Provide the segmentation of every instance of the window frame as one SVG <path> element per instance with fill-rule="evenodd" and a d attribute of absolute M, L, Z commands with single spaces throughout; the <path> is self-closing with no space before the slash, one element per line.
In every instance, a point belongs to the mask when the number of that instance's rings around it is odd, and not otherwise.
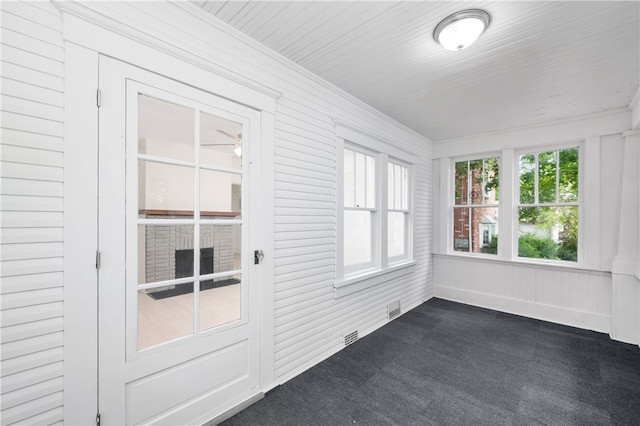
<path fill-rule="evenodd" d="M 416 264 L 414 257 L 414 182 L 414 162 L 417 155 L 399 148 L 391 142 L 360 128 L 335 120 L 337 169 L 336 178 L 336 271 L 334 283 L 334 297 L 338 298 L 376 285 L 407 273 L 406 268 L 414 268 Z M 344 148 L 357 150 L 362 152 L 375 154 L 377 171 L 375 188 L 377 216 L 376 225 L 377 264 L 373 267 L 356 271 L 344 267 Z M 388 259 L 388 165 L 390 161 L 407 168 L 407 196 L 408 218 L 405 237 L 406 254 Z"/>

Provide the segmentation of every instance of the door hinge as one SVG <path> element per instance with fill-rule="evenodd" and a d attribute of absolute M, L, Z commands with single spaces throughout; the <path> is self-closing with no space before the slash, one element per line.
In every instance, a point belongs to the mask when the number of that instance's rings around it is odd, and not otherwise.
<path fill-rule="evenodd" d="M 101 253 L 98 251 L 96 251 L 95 264 L 96 269 L 98 270 L 100 269 L 101 261 Z"/>
<path fill-rule="evenodd" d="M 101 107 L 101 89 L 97 89 L 96 97 L 96 101 L 97 107 Z"/>
<path fill-rule="evenodd" d="M 101 426 L 101 415 L 102 414 L 98 413 L 96 415 L 96 426 Z"/>

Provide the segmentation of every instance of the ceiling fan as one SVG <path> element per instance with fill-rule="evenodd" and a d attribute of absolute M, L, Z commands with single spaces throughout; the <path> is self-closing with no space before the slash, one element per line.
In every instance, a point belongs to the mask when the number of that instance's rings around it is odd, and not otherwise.
<path fill-rule="evenodd" d="M 203 143 L 200 145 L 207 146 L 235 146 L 241 144 L 242 140 L 242 133 L 238 133 L 237 135 L 233 135 L 233 134 L 223 130 L 216 130 L 216 131 L 228 137 L 229 138 L 234 140 L 234 143 Z"/>

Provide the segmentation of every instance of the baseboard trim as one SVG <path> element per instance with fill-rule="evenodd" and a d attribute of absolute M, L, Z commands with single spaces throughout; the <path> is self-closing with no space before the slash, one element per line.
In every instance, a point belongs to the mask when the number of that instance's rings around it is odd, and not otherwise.
<path fill-rule="evenodd" d="M 499 311 L 580 328 L 609 334 L 611 330 L 611 317 L 584 311 L 580 311 L 554 306 L 535 303 L 483 293 L 443 286 L 434 286 L 434 297 Z"/>

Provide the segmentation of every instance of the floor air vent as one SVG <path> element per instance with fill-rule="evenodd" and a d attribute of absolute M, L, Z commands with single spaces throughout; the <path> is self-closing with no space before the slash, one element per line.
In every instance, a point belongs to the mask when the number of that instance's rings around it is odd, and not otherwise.
<path fill-rule="evenodd" d="M 387 307 L 388 309 L 388 319 L 393 319 L 401 315 L 401 307 L 399 299 L 398 301 L 393 302 L 389 303 Z"/>
<path fill-rule="evenodd" d="M 357 330 L 355 331 L 350 333 L 346 335 L 344 335 L 344 342 L 345 346 L 347 346 L 353 343 L 358 340 L 358 332 Z"/>

